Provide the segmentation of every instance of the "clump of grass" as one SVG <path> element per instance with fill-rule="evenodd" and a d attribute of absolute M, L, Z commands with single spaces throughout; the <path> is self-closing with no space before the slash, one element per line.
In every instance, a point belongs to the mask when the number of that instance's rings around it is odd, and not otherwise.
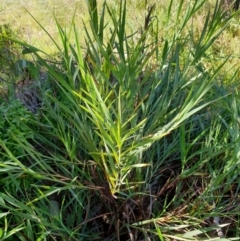
<path fill-rule="evenodd" d="M 20 57 L 20 51 L 18 46 L 11 41 L 7 39 L 6 40 L 6 36 L 12 38 L 16 38 L 17 34 L 13 32 L 9 24 L 2 24 L 4 25 L 0 25 L 0 94 L 1 102 L 5 100 L 11 96 L 13 96 L 13 88 L 9 88 L 14 85 L 13 84 L 14 82 L 13 77 L 17 77 L 18 73 L 16 66 L 16 62 Z"/>
<path fill-rule="evenodd" d="M 227 60 L 212 66 L 209 61 L 209 54 L 215 41 L 229 25 L 232 15 L 227 18 L 217 2 L 212 14 L 207 14 L 201 32 L 197 33 L 188 29 L 195 16 L 204 6 L 205 0 L 192 2 L 188 5 L 183 1 L 170 1 L 163 22 L 172 28 L 162 40 L 160 36 L 161 21 L 154 9 L 155 5 L 148 6 L 141 33 L 137 37 L 127 29 L 127 1 L 120 1 L 117 13 L 104 1 L 100 14 L 96 0 L 88 1 L 89 22 L 85 23 L 85 53 L 80 44 L 79 30 L 73 19 L 68 34 L 57 20 L 56 23 L 61 41 L 61 45 L 41 26 L 58 49 L 60 62 L 50 61 L 49 56 L 42 50 L 16 39 L 8 38 L 24 47 L 24 53 L 33 55 L 37 63 L 46 69 L 50 77 L 47 88 L 43 88 L 43 105 L 36 114 L 28 112 L 28 118 L 24 122 L 24 127 L 16 135 L 16 123 L 5 114 L 5 124 L 9 134 L 0 139 L 2 165 L 0 184 L 3 190 L 0 194 L 1 225 L 0 234 L 2 240 L 58 240 L 204 240 L 226 236 L 233 238 L 239 237 L 238 190 L 238 157 L 239 149 L 238 94 L 230 96 L 225 87 L 219 85 L 220 79 L 219 74 Z M 11 135 L 10 139 L 5 137 Z"/>

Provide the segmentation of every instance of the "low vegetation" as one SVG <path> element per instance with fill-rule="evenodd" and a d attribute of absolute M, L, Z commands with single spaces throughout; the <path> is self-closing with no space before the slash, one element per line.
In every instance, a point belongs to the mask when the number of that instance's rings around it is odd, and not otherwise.
<path fill-rule="evenodd" d="M 128 240 L 132 241 L 149 240 L 238 240 L 240 235 L 239 160 L 240 156 L 239 85 L 239 52 L 233 52 L 234 46 L 232 40 L 239 38 L 239 14 L 223 7 L 222 2 L 170 0 L 164 7 L 153 1 L 142 5 L 122 0 L 114 6 L 105 1 L 98 5 L 96 0 L 89 0 L 86 4 L 87 15 L 83 17 L 83 29 L 79 29 L 77 22 L 77 8 L 67 30 L 56 16 L 55 22 L 59 37 L 58 41 L 32 13 L 28 13 L 49 39 L 56 50 L 54 54 L 14 35 L 9 25 L 2 25 L 0 39 L 1 69 L 0 102 L 0 240 L 42 241 L 55 240 Z M 128 8 L 133 3 L 137 9 L 145 10 L 144 18 L 138 29 L 134 28 Z"/>

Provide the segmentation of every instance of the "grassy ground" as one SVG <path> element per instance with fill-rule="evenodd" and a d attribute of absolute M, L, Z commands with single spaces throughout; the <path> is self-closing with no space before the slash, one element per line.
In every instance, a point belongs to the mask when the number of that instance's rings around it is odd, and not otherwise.
<path fill-rule="evenodd" d="M 1 1 L 1 23 L 10 23 L 1 28 L 1 58 L 0 153 L 0 240 L 19 240 L 24 241 L 45 240 L 128 240 L 132 241 L 149 240 L 239 240 L 240 235 L 239 160 L 240 153 L 239 110 L 240 103 L 239 90 L 239 14 L 228 13 L 213 1 L 147 1 L 143 3 L 136 1 L 107 1 L 108 5 L 101 1 L 85 1 L 53 1 L 19 1 L 16 9 L 16 1 Z M 76 7 L 76 26 L 71 22 Z M 32 18 L 22 6 L 26 7 L 36 20 Z M 55 23 L 52 13 L 58 18 Z"/>
<path fill-rule="evenodd" d="M 43 30 L 28 13 L 28 11 L 44 26 L 50 35 L 60 41 L 57 27 L 55 23 L 54 15 L 62 26 L 67 29 L 71 24 L 72 18 L 76 9 L 76 14 L 75 18 L 78 25 L 79 30 L 84 29 L 83 21 L 88 22 L 89 19 L 86 1 L 81 1 L 75 0 L 71 1 L 67 0 L 49 0 L 37 1 L 39 0 L 27 1 L 22 0 L 16 1 L 1 1 L 0 10 L 1 8 L 1 24 L 10 24 L 12 29 L 21 35 L 22 38 L 30 44 L 40 47 L 49 53 L 53 53 L 57 50 Z M 131 20 L 128 24 L 129 28 L 137 30 L 141 25 L 144 20 L 144 4 L 133 1 L 129 1 L 128 3 L 130 7 L 128 10 L 128 15 Z M 111 0 L 107 2 L 110 6 L 114 6 L 116 11 L 117 5 Z M 102 0 L 97 2 L 100 7 L 104 4 Z M 81 38 L 82 44 L 85 39 Z M 135 26 L 131 26 L 133 22 Z"/>
<path fill-rule="evenodd" d="M 76 9 L 76 14 L 75 19 L 82 36 L 84 36 L 83 26 L 83 21 L 88 22 L 89 20 L 86 2 L 74 0 L 73 1 L 63 0 L 60 1 L 56 0 L 36 1 L 38 0 L 28 1 L 7 1 L 3 0 L 0 4 L 1 15 L 0 24 L 10 24 L 12 30 L 28 43 L 45 50 L 48 54 L 55 54 L 57 50 L 50 39 L 36 22 L 28 13 L 26 9 L 39 21 L 53 38 L 60 43 L 60 40 L 57 28 L 54 21 L 54 14 L 62 26 L 68 30 L 71 25 L 72 18 Z M 225 72 L 230 72 L 229 76 L 223 76 L 223 78 L 227 78 L 237 70 L 239 63 L 240 50 L 238 46 L 240 45 L 239 34 L 239 18 L 235 18 L 225 32 L 214 42 L 213 46 L 215 53 L 214 64 L 216 61 L 216 55 L 219 62 L 227 56 L 232 55 L 225 67 Z M 128 1 L 127 18 L 126 28 L 129 32 L 134 32 L 138 30 L 143 26 L 145 14 L 146 14 L 144 2 Z M 192 23 L 193 31 L 200 34 L 203 28 L 204 20 L 209 9 L 213 9 L 215 2 L 210 0 L 205 5 L 196 15 Z M 164 17 L 168 7 L 168 1 L 163 1 L 157 2 L 152 0 L 146 2 L 150 5 L 156 2 L 156 7 L 158 15 Z M 174 30 L 170 28 L 175 24 L 173 23 L 169 26 L 160 26 L 159 37 L 163 38 Z M 113 9 L 117 10 L 117 5 L 112 1 L 108 1 L 108 3 Z M 81 45 L 85 45 L 84 37 L 80 37 Z M 97 2 L 101 9 L 103 2 L 102 0 Z M 174 9 L 175 13 L 178 9 Z M 237 77 L 239 79 L 239 72 Z"/>
<path fill-rule="evenodd" d="M 10 24 L 13 30 L 20 34 L 23 39 L 29 43 L 44 49 L 50 53 L 57 51 L 52 44 L 51 40 L 47 37 L 43 30 L 33 19 L 28 13 L 26 9 L 44 26 L 51 36 L 59 38 L 56 25 L 55 26 L 54 15 L 55 15 L 61 24 L 66 27 L 71 24 L 72 17 L 76 8 L 77 8 L 77 12 L 76 16 L 80 23 L 82 18 L 87 15 L 86 14 L 87 9 L 86 6 L 87 5 L 75 0 L 71 1 L 62 0 L 60 1 L 55 0 L 45 1 L 23 1 L 1 1 L 0 5 L 1 13 L 1 24 Z"/>

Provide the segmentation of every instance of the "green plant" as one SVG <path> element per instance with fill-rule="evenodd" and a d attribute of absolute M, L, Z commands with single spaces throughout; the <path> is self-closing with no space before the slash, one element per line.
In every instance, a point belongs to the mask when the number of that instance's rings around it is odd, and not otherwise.
<path fill-rule="evenodd" d="M 238 174 L 228 168 L 229 164 L 237 166 L 237 158 L 229 161 L 227 153 L 233 149 L 238 153 L 236 142 L 229 138 L 228 125 L 238 128 L 236 124 L 237 108 L 234 104 L 234 118 L 225 120 L 229 112 L 227 107 L 221 112 L 218 107 L 227 96 L 219 94 L 215 87 L 218 83 L 218 74 L 227 60 L 217 66 L 208 67 L 212 44 L 225 29 L 232 17 L 226 18 L 217 1 L 212 14 L 208 13 L 200 35 L 195 36 L 190 24 L 196 13 L 201 10 L 206 1 L 191 1 L 189 5 L 183 1 L 170 0 L 164 21 L 171 29 L 163 40 L 159 39 L 159 35 L 161 19 L 154 10 L 154 5 L 150 7 L 144 23 L 143 32 L 137 37 L 126 29 L 127 15 L 127 6 L 124 0 L 119 2 L 119 12 L 115 12 L 104 2 L 99 16 L 97 0 L 88 0 L 89 22 L 85 24 L 86 52 L 81 48 L 78 29 L 73 20 L 68 34 L 56 20 L 62 46 L 59 46 L 52 36 L 39 24 L 52 40 L 59 52 L 62 63 L 57 65 L 52 64 L 44 51 L 16 39 L 11 39 L 24 47 L 24 53 L 34 55 L 38 63 L 48 71 L 51 89 L 46 90 L 43 100 L 44 104 L 37 118 L 31 119 L 28 127 L 34 138 L 23 136 L 14 140 L 23 151 L 23 155 L 19 157 L 13 152 L 14 148 L 1 140 L 0 144 L 5 157 L 10 161 L 4 164 L 6 168 L 0 183 L 4 189 L 0 197 L 3 223 L 5 223 L 5 235 L 10 232 L 7 223 L 12 227 L 21 219 L 25 220 L 21 226 L 17 225 L 12 236 L 21 234 L 21 240 L 132 240 L 211 240 L 216 228 L 209 219 L 218 220 L 219 216 L 227 215 L 225 209 L 229 208 L 229 215 L 238 217 L 237 209 L 228 205 L 223 194 L 227 194 L 234 180 L 230 178 L 233 173 L 236 179 Z M 13 191 L 9 184 L 13 184 L 17 191 Z M 238 186 L 231 190 L 237 193 Z M 72 34 L 76 42 L 70 41 Z M 111 22 L 106 23 L 106 18 L 110 18 Z M 20 192 L 23 198 L 17 197 Z M 237 230 L 233 236 L 239 235 Z M 10 169 L 10 163 L 14 168 Z"/>

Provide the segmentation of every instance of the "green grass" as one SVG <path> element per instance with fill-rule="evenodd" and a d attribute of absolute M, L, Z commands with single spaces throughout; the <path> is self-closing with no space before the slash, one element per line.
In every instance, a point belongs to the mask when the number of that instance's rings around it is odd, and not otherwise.
<path fill-rule="evenodd" d="M 54 54 L 45 47 L 14 35 L 8 31 L 2 31 L 0 48 L 4 57 L 1 67 L 1 77 L 6 83 L 0 107 L 0 216 L 0 240 L 120 240 L 239 240 L 239 113 L 238 52 L 232 52 L 232 46 L 222 48 L 233 33 L 240 37 L 232 28 L 237 22 L 237 12 L 228 16 L 218 3 L 214 4 L 208 1 L 172 1 L 154 5 L 154 1 L 147 6 L 133 1 L 120 1 L 116 4 L 88 0 L 83 17 L 78 8 L 70 14 L 66 22 L 55 12 L 54 28 L 57 33 L 51 31 L 46 20 L 41 20 L 38 13 L 30 10 L 27 16 L 34 22 L 33 29 L 39 29 L 48 41 L 48 45 L 54 49 Z M 29 92 L 24 92 L 25 85 L 31 87 L 34 82 L 37 89 L 39 106 L 33 111 L 31 99 L 27 102 L 16 100 L 19 91 L 29 96 Z M 35 79 L 20 87 L 21 79 L 26 80 Z M 42 73 L 46 73 L 44 79 L 39 78 Z M 16 73 L 15 66 L 21 71 Z M 58 2 L 48 1 L 54 5 Z"/>

